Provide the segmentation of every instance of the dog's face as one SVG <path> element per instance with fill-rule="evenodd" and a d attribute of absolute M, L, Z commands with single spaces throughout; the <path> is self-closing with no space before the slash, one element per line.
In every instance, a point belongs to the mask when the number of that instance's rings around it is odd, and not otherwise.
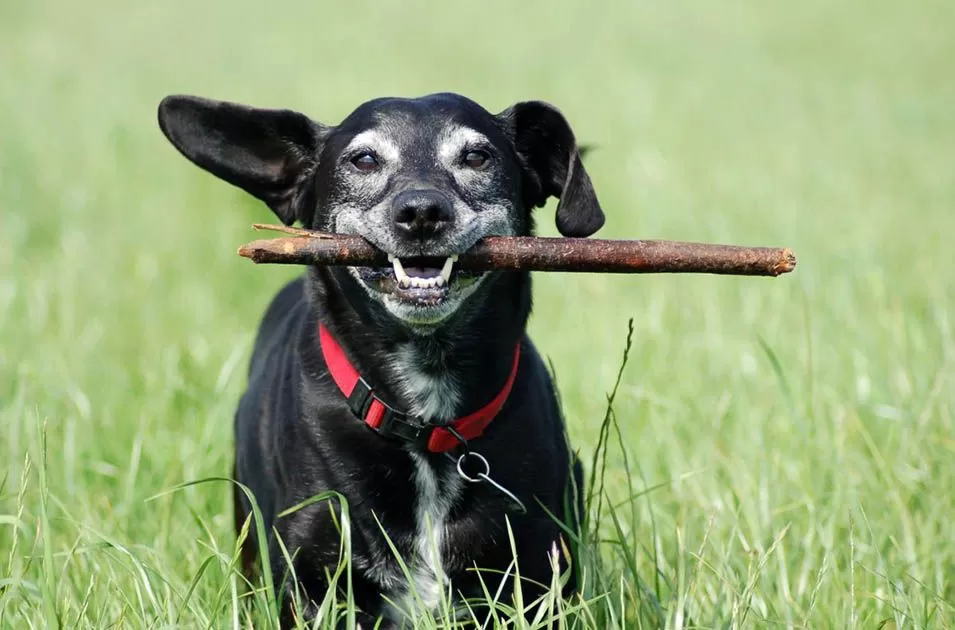
<path fill-rule="evenodd" d="M 298 113 L 285 110 L 267 110 L 187 96 L 169 96 L 159 105 L 159 125 L 174 146 L 195 164 L 264 200 L 286 225 L 299 220 L 306 227 L 337 233 L 358 234 L 389 255 L 391 268 L 349 267 L 341 280 L 358 283 L 366 294 L 383 305 L 392 316 L 414 327 L 432 327 L 453 315 L 490 273 L 467 273 L 455 268 L 455 258 L 484 237 L 494 235 L 525 235 L 531 233 L 531 209 L 543 205 L 549 196 L 560 197 L 556 225 L 565 236 L 589 236 L 603 225 L 604 218 L 568 123 L 556 108 L 541 102 L 521 102 L 494 116 L 467 98 L 451 94 L 437 94 L 415 99 L 383 98 L 363 104 L 337 126 L 322 125 Z"/>
<path fill-rule="evenodd" d="M 329 134 L 322 151 L 316 176 L 317 226 L 331 232 L 360 234 L 392 259 L 392 268 L 349 268 L 349 272 L 373 299 L 380 300 L 391 314 L 410 323 L 431 324 L 450 316 L 476 289 L 486 274 L 469 274 L 455 268 L 455 258 L 485 236 L 526 234 L 529 217 L 522 211 L 520 165 L 512 145 L 493 117 L 470 101 L 457 97 L 438 95 L 420 100 L 380 99 L 362 105 Z"/>

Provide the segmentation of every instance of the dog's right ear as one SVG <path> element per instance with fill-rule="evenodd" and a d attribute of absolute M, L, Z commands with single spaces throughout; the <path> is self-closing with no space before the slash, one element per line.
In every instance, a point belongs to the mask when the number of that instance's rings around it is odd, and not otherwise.
<path fill-rule="evenodd" d="M 304 185 L 316 168 L 322 141 L 328 129 L 304 115 L 290 110 L 264 109 L 192 96 L 172 95 L 163 99 L 158 108 L 158 122 L 163 133 L 182 155 L 201 168 L 264 201 L 286 225 L 307 217 L 310 210 L 302 207 L 307 197 Z"/>
<path fill-rule="evenodd" d="M 582 163 L 582 152 L 567 120 L 556 107 L 542 101 L 524 101 L 514 105 L 497 115 L 505 130 L 509 133 L 525 173 L 525 203 L 530 207 L 542 207 L 550 196 L 559 198 L 556 214 L 556 225 L 562 235 L 570 237 L 587 237 L 598 231 L 604 225 L 605 217 L 590 179 Z"/>

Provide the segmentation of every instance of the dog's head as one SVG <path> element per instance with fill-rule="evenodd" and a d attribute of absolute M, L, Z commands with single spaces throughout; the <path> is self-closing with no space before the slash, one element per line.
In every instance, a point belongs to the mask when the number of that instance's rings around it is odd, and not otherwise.
<path fill-rule="evenodd" d="M 495 116 L 464 96 L 436 94 L 415 99 L 385 98 L 365 102 L 337 126 L 321 124 L 295 111 L 258 108 L 189 96 L 169 96 L 159 105 L 159 124 L 164 134 L 185 157 L 205 170 L 263 200 L 287 226 L 298 220 L 305 227 L 331 232 L 358 234 L 389 255 L 391 268 L 348 268 L 346 273 L 393 316 L 413 326 L 430 326 L 450 317 L 488 275 L 456 270 L 454 259 L 485 236 L 531 234 L 531 209 L 544 205 L 550 196 L 559 198 L 555 223 L 564 236 L 588 237 L 603 226 L 604 217 L 568 122 L 556 108 L 543 102 L 519 102 Z"/>

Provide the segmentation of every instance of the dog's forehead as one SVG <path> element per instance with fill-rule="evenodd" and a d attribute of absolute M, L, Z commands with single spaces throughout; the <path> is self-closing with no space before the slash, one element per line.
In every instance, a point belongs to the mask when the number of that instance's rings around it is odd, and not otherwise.
<path fill-rule="evenodd" d="M 483 139 L 494 143 L 503 140 L 503 132 L 496 117 L 476 103 L 465 97 L 453 94 L 435 94 L 417 98 L 381 98 L 366 102 L 354 110 L 338 127 L 339 132 L 350 138 L 365 141 L 377 138 L 386 140 L 400 147 L 419 145 L 425 143 L 433 145 L 454 144 Z"/>

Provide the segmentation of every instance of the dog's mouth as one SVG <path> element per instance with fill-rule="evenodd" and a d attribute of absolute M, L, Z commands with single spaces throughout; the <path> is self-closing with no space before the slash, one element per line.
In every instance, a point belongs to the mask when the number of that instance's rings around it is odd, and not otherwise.
<path fill-rule="evenodd" d="M 388 259 L 391 264 L 391 268 L 358 268 L 359 277 L 364 283 L 377 292 L 391 295 L 395 298 L 410 305 L 427 307 L 441 304 L 453 293 L 478 281 L 484 272 L 471 272 L 460 269 L 456 264 L 458 256 L 454 255 L 447 257 L 399 257 L 389 254 Z"/>

